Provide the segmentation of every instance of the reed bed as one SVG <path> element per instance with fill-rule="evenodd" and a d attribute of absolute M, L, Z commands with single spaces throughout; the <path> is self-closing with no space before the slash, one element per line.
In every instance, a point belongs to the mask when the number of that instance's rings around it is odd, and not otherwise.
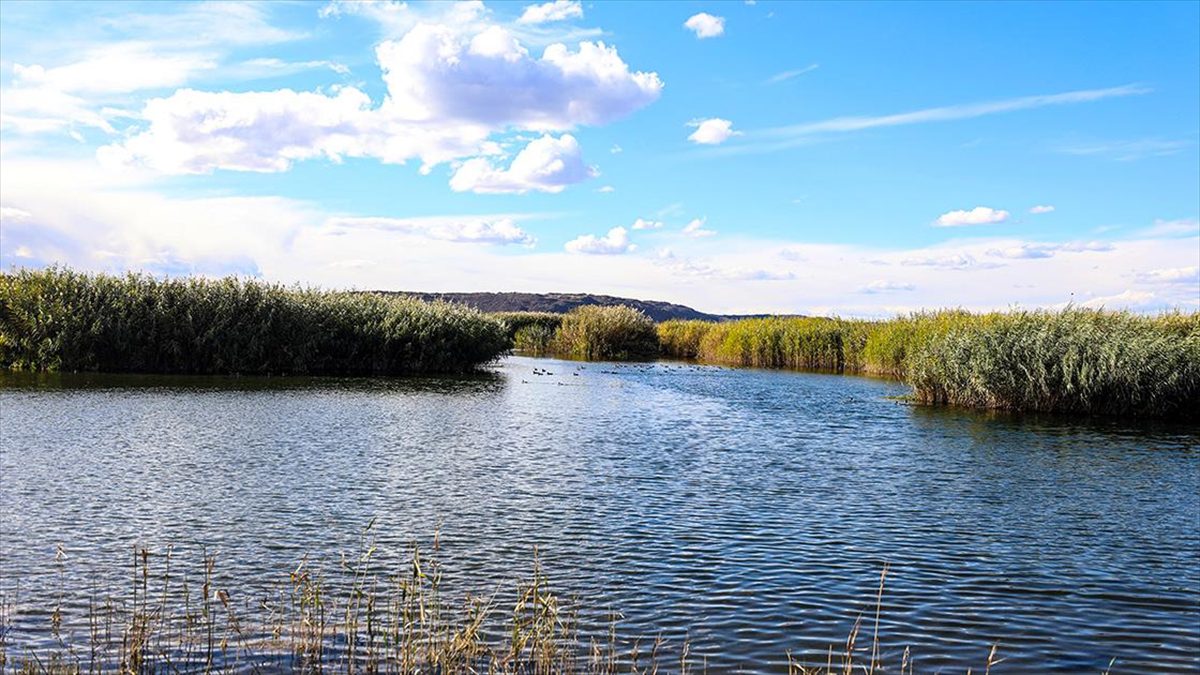
<path fill-rule="evenodd" d="M 503 322 L 510 340 L 514 349 L 521 352 L 538 355 L 550 354 L 554 349 L 554 341 L 558 330 L 562 323 L 563 315 L 549 312 L 498 312 L 491 315 Z"/>
<path fill-rule="evenodd" d="M 363 530 L 359 551 L 343 556 L 335 569 L 325 569 L 305 557 L 269 592 L 237 588 L 232 580 L 217 574 L 217 556 L 205 552 L 199 568 L 185 573 L 171 550 L 132 549 L 126 587 L 102 592 L 92 588 L 81 618 L 64 608 L 64 599 L 80 589 L 68 589 L 61 549 L 55 561 L 60 587 L 39 604 L 24 603 L 21 613 L 0 597 L 0 674 L 167 673 L 346 673 L 548 675 L 631 673 L 637 675 L 708 672 L 704 656 L 694 654 L 689 643 L 670 645 L 663 640 L 619 637 L 617 613 L 611 612 L 608 629 L 587 637 L 580 634 L 576 603 L 557 594 L 534 554 L 532 570 L 506 590 L 455 601 L 448 596 L 437 536 L 428 552 L 413 544 L 407 558 L 390 570 L 377 561 L 371 524 Z M 845 642 L 807 655 L 780 650 L 791 675 L 829 675 L 885 671 L 879 643 L 879 622 L 888 568 L 884 565 L 871 611 L 859 614 Z M 19 621 L 21 633 L 41 632 L 33 642 L 11 643 Z M 894 666 L 902 673 L 913 671 L 907 648 Z M 997 662 L 994 647 L 987 658 L 987 669 Z"/>
<path fill-rule="evenodd" d="M 729 365 L 873 374 L 901 378 L 914 388 L 914 401 L 993 409 L 1195 419 L 1200 417 L 1200 313 L 1173 313 L 1151 316 L 1120 312 L 1071 308 L 1059 311 L 1019 311 L 976 314 L 955 310 L 919 313 L 876 322 L 818 318 L 762 318 L 722 323 L 664 322 L 657 327 L 665 356 Z"/>
<path fill-rule="evenodd" d="M 575 358 L 595 360 L 643 360 L 655 358 L 660 352 L 658 333 L 654 322 L 643 313 L 627 306 L 581 306 L 564 315 L 554 337 L 552 350 L 558 354 Z"/>
<path fill-rule="evenodd" d="M 231 278 L 212 280 L 196 278 L 162 280 L 139 274 L 120 276 L 81 273 L 61 268 L 0 274 L 0 367 L 23 370 L 233 374 L 385 374 L 431 372 L 465 372 L 497 358 L 510 347 L 502 323 L 466 306 L 368 294 L 334 293 Z"/>

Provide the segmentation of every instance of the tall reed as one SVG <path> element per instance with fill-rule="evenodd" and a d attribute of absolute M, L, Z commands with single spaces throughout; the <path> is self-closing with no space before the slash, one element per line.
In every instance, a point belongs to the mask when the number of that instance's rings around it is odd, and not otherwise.
<path fill-rule="evenodd" d="M 383 374 L 417 372 L 462 372 L 497 358 L 510 347 L 502 323 L 464 306 L 368 294 L 326 292 L 231 278 L 212 280 L 193 278 L 164 280 L 137 274 L 118 276 L 79 273 L 61 267 L 0 274 L 0 368 L 35 370 L 228 374 Z"/>
<path fill-rule="evenodd" d="M 507 333 L 514 349 L 521 352 L 539 355 L 550 353 L 554 348 L 554 339 L 558 329 L 562 322 L 563 315 L 549 312 L 496 312 L 491 315 L 502 321 L 506 327 Z"/>
<path fill-rule="evenodd" d="M 1071 308 L 1059 311 L 1021 311 L 974 314 L 959 310 L 917 313 L 885 321 L 854 321 L 813 318 L 760 318 L 721 323 L 668 321 L 657 326 L 664 355 L 721 364 L 875 374 L 899 378 L 914 386 L 913 400 L 981 408 L 1184 418 L 1200 418 L 1200 313 L 1171 313 L 1148 317 L 1131 313 Z"/>
<path fill-rule="evenodd" d="M 413 545 L 406 557 L 390 564 L 378 560 L 371 523 L 362 531 L 358 550 L 343 554 L 336 568 L 305 557 L 271 589 L 239 586 L 228 574 L 217 575 L 218 556 L 205 552 L 199 566 L 179 564 L 170 547 L 163 551 L 133 548 L 126 588 L 67 588 L 61 575 L 57 598 L 33 598 L 14 611 L 0 595 L 0 673 L 113 674 L 236 673 L 345 673 L 543 675 L 598 675 L 708 672 L 703 655 L 693 655 L 690 644 L 619 637 L 615 612 L 604 635 L 581 633 L 578 611 L 587 608 L 559 594 L 534 555 L 532 569 L 487 595 L 450 598 L 436 535 L 431 549 Z M 779 645 L 791 675 L 872 672 L 885 668 L 879 647 L 879 627 L 887 568 L 885 564 L 874 600 L 874 631 L 869 643 L 859 640 L 864 613 L 858 617 L 845 644 L 799 658 Z M 897 666 L 902 674 L 913 667 L 906 649 Z"/>
<path fill-rule="evenodd" d="M 953 322 L 922 341 L 905 361 L 906 380 L 914 386 L 917 401 L 985 408 L 1122 415 L 1200 418 L 1200 314 L 1175 314 L 1153 317 L 1105 311 L 1073 310 L 1061 312 L 1027 311 L 987 314 Z"/>
<path fill-rule="evenodd" d="M 634 360 L 655 358 L 659 352 L 659 340 L 655 325 L 644 313 L 626 306 L 581 306 L 564 315 L 554 338 L 554 349 L 557 353 L 577 358 L 601 360 Z"/>

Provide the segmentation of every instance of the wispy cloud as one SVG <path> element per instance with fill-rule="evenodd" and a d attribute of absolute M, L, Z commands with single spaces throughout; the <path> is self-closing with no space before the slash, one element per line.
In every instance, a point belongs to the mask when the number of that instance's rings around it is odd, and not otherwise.
<path fill-rule="evenodd" d="M 1175 154 L 1193 145 L 1192 141 L 1149 138 L 1145 139 L 1083 142 L 1059 145 L 1055 148 L 1058 153 L 1080 156 L 1097 156 L 1119 161 L 1132 161 L 1149 157 L 1166 156 Z"/>
<path fill-rule="evenodd" d="M 1012 259 L 1040 259 L 1049 258 L 1060 252 L 1070 252 L 1074 253 L 1087 252 L 1105 252 L 1113 250 L 1113 245 L 1107 242 L 1091 241 L 1084 242 L 1042 243 L 1023 243 L 1003 248 L 989 249 L 988 255 L 1001 258 Z"/>
<path fill-rule="evenodd" d="M 1157 219 L 1152 226 L 1141 231 L 1141 236 L 1154 237 L 1194 236 L 1200 233 L 1200 220 L 1193 218 L 1186 219 L 1167 220 Z"/>
<path fill-rule="evenodd" d="M 814 63 L 804 67 L 796 69 L 783 71 L 776 74 L 765 80 L 764 84 L 777 84 L 811 72 L 819 68 L 819 64 Z"/>
<path fill-rule="evenodd" d="M 1111 98 L 1145 95 L 1153 90 L 1135 83 L 1100 89 L 1079 90 L 1054 94 L 1037 95 L 991 101 L 935 107 L 900 113 L 874 116 L 843 116 L 817 121 L 745 132 L 745 141 L 725 148 L 708 150 L 710 154 L 722 155 L 771 152 L 814 142 L 823 137 L 878 128 L 961 120 L 1047 107 L 1093 102 Z"/>

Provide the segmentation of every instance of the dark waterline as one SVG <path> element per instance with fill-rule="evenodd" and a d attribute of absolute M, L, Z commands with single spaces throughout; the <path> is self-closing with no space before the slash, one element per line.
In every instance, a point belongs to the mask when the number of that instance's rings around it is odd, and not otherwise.
<path fill-rule="evenodd" d="M 489 591 L 529 569 L 535 545 L 552 583 L 587 607 L 583 623 L 602 631 L 610 609 L 622 612 L 622 634 L 684 641 L 716 671 L 783 672 L 788 651 L 822 663 L 828 646 L 842 643 L 860 612 L 872 614 L 880 566 L 891 564 L 880 627 L 885 659 L 895 664 L 908 645 L 921 671 L 982 666 L 994 642 L 1004 670 L 1102 671 L 1115 658 L 1114 672 L 1195 671 L 1200 657 L 1200 427 L 1115 420 L 1001 415 L 903 405 L 890 398 L 908 392 L 900 383 L 855 377 L 687 366 L 592 364 L 513 357 L 488 374 L 454 378 L 169 378 L 149 376 L 0 376 L 0 586 L 14 607 L 10 647 L 45 643 L 46 617 L 21 611 L 57 594 L 55 548 L 64 545 L 80 606 L 93 583 L 123 585 L 132 545 L 175 546 L 178 557 L 199 559 L 201 546 L 219 551 L 219 570 L 242 587 L 274 587 L 305 553 L 330 558 L 357 550 L 360 529 L 374 517 L 383 556 L 402 557 L 410 541 L 428 541 L 440 521 L 443 559 L 462 591 Z"/>

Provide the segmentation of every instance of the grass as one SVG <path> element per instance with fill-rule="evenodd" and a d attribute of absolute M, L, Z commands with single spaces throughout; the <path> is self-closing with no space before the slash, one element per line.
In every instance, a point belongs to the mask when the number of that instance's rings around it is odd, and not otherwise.
<path fill-rule="evenodd" d="M 1059 311 L 1018 311 L 975 314 L 957 310 L 918 313 L 885 321 L 869 322 L 819 318 L 768 318 L 716 323 L 670 321 L 657 326 L 664 355 L 729 365 L 873 374 L 901 378 L 913 387 L 913 401 L 990 409 L 1195 419 L 1200 417 L 1200 313 L 1173 313 L 1151 316 L 1120 312 L 1071 308 Z"/>
<path fill-rule="evenodd" d="M 217 556 L 206 553 L 193 575 L 181 573 L 170 548 L 156 553 L 144 548 L 131 550 L 127 587 L 101 591 L 66 588 L 65 562 L 61 550 L 55 561 L 60 587 L 38 605 L 25 603 L 23 631 L 35 620 L 44 632 L 32 644 L 10 644 L 16 621 L 11 605 L 0 601 L 0 673 L 262 673 L 286 671 L 319 673 L 542 674 L 689 673 L 707 671 L 703 657 L 694 655 L 688 642 L 670 646 L 660 638 L 643 642 L 618 637 L 616 613 L 604 635 L 581 636 L 573 603 L 557 594 L 534 555 L 532 571 L 506 591 L 454 600 L 447 597 L 436 535 L 430 552 L 413 545 L 406 562 L 389 571 L 377 562 L 371 524 L 363 530 L 359 551 L 343 557 L 336 569 L 324 571 L 306 557 L 269 593 L 240 588 L 216 574 Z M 879 627 L 887 568 L 885 564 L 871 615 L 860 614 L 844 644 L 799 657 L 781 649 L 791 675 L 870 673 L 885 670 L 879 648 Z M 74 592 L 89 595 L 84 617 L 67 616 L 63 601 Z M 899 663 L 887 664 L 911 673 L 913 666 L 906 648 Z M 869 644 L 862 635 L 864 618 L 875 625 Z M 987 668 L 996 663 L 994 647 L 987 659 Z"/>
<path fill-rule="evenodd" d="M 233 278 L 160 280 L 146 275 L 111 276 L 51 268 L 0 274 L 0 368 L 39 371 L 94 371 L 213 374 L 384 374 L 430 372 L 465 372 L 497 358 L 510 347 L 502 323 L 465 306 L 367 294 L 323 292 Z"/>

